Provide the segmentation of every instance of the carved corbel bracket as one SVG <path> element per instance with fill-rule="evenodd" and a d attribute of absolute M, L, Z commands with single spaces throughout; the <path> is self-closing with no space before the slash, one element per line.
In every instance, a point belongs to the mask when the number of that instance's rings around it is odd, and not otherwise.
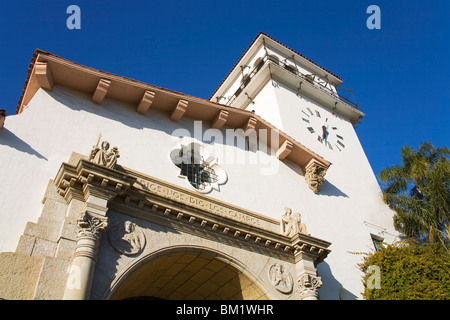
<path fill-rule="evenodd" d="M 226 122 L 228 118 L 228 111 L 224 110 L 221 110 L 211 123 L 211 127 L 217 129 L 221 129 Z"/>
<path fill-rule="evenodd" d="M 111 84 L 111 81 L 106 79 L 100 79 L 94 92 L 91 98 L 92 101 L 97 104 L 101 104 L 106 95 Z"/>
<path fill-rule="evenodd" d="M 145 114 L 152 104 L 155 96 L 155 92 L 150 91 L 146 90 L 137 107 L 136 111 L 141 114 Z"/>
<path fill-rule="evenodd" d="M 188 101 L 180 99 L 177 104 L 177 105 L 173 110 L 171 113 L 170 118 L 172 121 L 177 122 L 179 121 L 186 111 L 188 106 Z"/>
<path fill-rule="evenodd" d="M 248 133 L 255 130 L 256 129 L 257 121 L 258 121 L 257 119 L 253 117 L 249 117 L 247 121 L 245 123 L 243 127 L 245 134 L 249 134 Z"/>
<path fill-rule="evenodd" d="M 286 139 L 279 149 L 276 154 L 276 157 L 280 160 L 284 160 L 291 152 L 293 148 L 293 144 L 291 141 L 287 140 Z"/>
<path fill-rule="evenodd" d="M 45 89 L 50 91 L 52 90 L 54 86 L 54 82 L 47 62 L 36 62 L 35 67 L 35 71 L 36 79 L 37 79 L 40 86 Z"/>
<path fill-rule="evenodd" d="M 318 193 L 320 190 L 322 186 L 325 181 L 324 177 L 328 168 L 321 163 L 316 160 L 317 159 L 312 159 L 305 167 L 305 180 L 307 183 L 309 187 L 314 193 Z"/>

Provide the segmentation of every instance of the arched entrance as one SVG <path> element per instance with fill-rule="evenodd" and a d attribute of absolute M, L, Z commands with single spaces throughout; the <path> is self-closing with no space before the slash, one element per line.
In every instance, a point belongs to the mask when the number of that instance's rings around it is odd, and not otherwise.
<path fill-rule="evenodd" d="M 258 284 L 235 263 L 226 258 L 204 250 L 190 249 L 183 252 L 171 250 L 147 258 L 127 273 L 113 291 L 110 298 L 114 300 L 129 299 L 156 299 L 179 300 L 223 300 L 268 299 Z"/>

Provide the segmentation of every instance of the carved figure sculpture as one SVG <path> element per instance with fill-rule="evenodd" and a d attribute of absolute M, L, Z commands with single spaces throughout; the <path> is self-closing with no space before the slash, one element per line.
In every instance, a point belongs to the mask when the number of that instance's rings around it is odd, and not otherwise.
<path fill-rule="evenodd" d="M 290 237 L 298 233 L 300 233 L 307 234 L 306 225 L 303 223 L 301 223 L 301 214 L 297 212 L 293 216 L 292 214 L 292 210 L 289 208 L 285 208 L 285 212 L 282 216 L 281 218 L 280 225 L 281 233 L 286 236 Z"/>
<path fill-rule="evenodd" d="M 117 147 L 113 147 L 110 152 L 109 150 L 108 152 L 110 146 L 109 142 L 105 141 L 103 141 L 100 148 L 99 149 L 98 145 L 93 146 L 89 159 L 90 160 L 95 163 L 109 168 L 114 169 L 116 165 L 118 157 L 119 158 L 120 157 L 119 152 Z"/>
<path fill-rule="evenodd" d="M 113 147 L 107 157 L 107 161 L 106 166 L 109 168 L 115 168 L 117 161 L 117 160 L 120 156 L 119 152 L 117 147 Z"/>
<path fill-rule="evenodd" d="M 305 224 L 301 222 L 301 214 L 297 212 L 295 214 L 294 212 L 293 218 L 295 222 L 296 232 L 304 234 L 308 234 L 307 231 L 306 226 Z"/>
<path fill-rule="evenodd" d="M 281 233 L 286 236 L 292 236 L 294 233 L 294 223 L 292 215 L 292 210 L 289 208 L 285 208 L 285 213 L 282 215 L 280 225 Z"/>

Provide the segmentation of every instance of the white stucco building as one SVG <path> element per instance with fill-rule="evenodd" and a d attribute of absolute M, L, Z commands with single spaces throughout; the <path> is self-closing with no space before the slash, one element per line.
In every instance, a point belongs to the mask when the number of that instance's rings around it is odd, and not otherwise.
<path fill-rule="evenodd" d="M 7 299 L 122 299 L 133 298 L 186 299 L 360 299 L 363 288 L 358 267 L 361 256 L 352 253 L 374 251 L 374 241 L 394 242 L 398 233 L 392 227 L 392 213 L 380 198 L 381 191 L 353 126 L 364 116 L 357 106 L 338 95 L 339 77 L 265 34 L 260 33 L 210 98 L 206 100 L 87 67 L 40 50 L 34 53 L 16 114 L 7 116 L 0 134 L 0 161 L 3 171 L 0 189 L 0 264 L 2 271 L 0 297 Z"/>

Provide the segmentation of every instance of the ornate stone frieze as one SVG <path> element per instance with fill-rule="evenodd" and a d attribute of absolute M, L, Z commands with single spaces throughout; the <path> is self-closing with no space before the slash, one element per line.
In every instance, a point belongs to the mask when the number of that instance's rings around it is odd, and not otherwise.
<path fill-rule="evenodd" d="M 100 235 L 106 226 L 95 220 L 91 221 L 88 217 L 104 217 L 108 209 L 137 218 L 168 226 L 188 232 L 199 232 L 218 235 L 229 238 L 233 241 L 242 241 L 252 246 L 256 246 L 283 254 L 287 258 L 297 261 L 302 253 L 307 252 L 318 260 L 324 259 L 330 251 L 328 247 L 330 243 L 296 231 L 305 229 L 300 224 L 299 214 L 294 216 L 290 226 L 285 226 L 287 234 L 292 234 L 290 230 L 295 230 L 293 236 L 287 236 L 280 232 L 280 221 L 202 195 L 190 190 L 179 187 L 124 167 L 119 170 L 111 170 L 91 161 L 80 159 L 77 164 L 71 164 L 63 163 L 55 179 L 56 184 L 67 201 L 74 197 L 86 203 L 86 217 L 79 220 L 80 228 L 80 234 Z M 133 230 L 132 226 L 123 226 L 122 233 L 118 233 L 116 241 L 116 250 L 125 254 L 136 254 L 145 244 L 145 239 L 137 238 L 143 241 L 126 243 L 126 236 L 137 236 L 139 231 L 129 232 L 124 230 Z"/>
<path fill-rule="evenodd" d="M 145 236 L 141 228 L 134 223 L 130 221 L 121 221 L 113 224 L 108 230 L 108 237 L 110 242 L 114 249 L 120 253 L 127 255 L 135 255 L 141 252 L 145 246 L 146 242 Z"/>
<path fill-rule="evenodd" d="M 325 176 L 327 170 L 325 167 L 314 161 L 311 161 L 306 167 L 305 177 L 305 181 L 306 181 L 309 187 L 314 193 L 318 193 L 320 190 L 325 180 L 324 176 Z"/>
<path fill-rule="evenodd" d="M 277 263 L 273 265 L 272 265 L 269 270 L 269 277 L 272 284 L 277 290 L 283 293 L 288 294 L 292 292 L 293 286 L 293 280 L 291 274 L 287 271 L 283 265 Z"/>
<path fill-rule="evenodd" d="M 317 299 L 318 295 L 318 289 L 322 286 L 322 282 L 320 277 L 311 275 L 306 273 L 299 277 L 298 282 L 300 292 L 299 292 L 302 300 L 315 299 Z"/>

